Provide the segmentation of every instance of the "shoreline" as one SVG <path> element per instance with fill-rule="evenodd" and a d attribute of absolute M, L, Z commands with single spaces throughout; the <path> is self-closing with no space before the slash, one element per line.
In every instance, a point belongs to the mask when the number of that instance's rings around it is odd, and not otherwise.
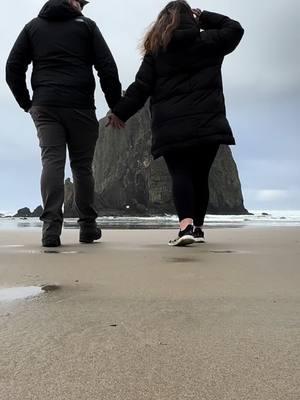
<path fill-rule="evenodd" d="M 207 215 L 205 223 L 205 229 L 232 228 L 242 228 L 287 227 L 300 227 L 300 211 L 291 211 L 284 213 L 284 211 L 277 211 L 272 214 L 264 213 L 258 213 L 251 215 Z M 144 229 L 148 230 L 157 229 L 178 229 L 178 220 L 176 216 L 166 215 L 167 216 L 139 217 L 113 217 L 115 216 L 99 217 L 96 222 L 105 230 L 110 229 Z M 10 217 L 0 218 L 0 232 L 6 229 L 10 230 L 24 228 L 33 229 L 42 227 L 42 223 L 39 218 L 29 217 L 24 218 Z M 78 229 L 77 219 L 73 218 L 65 218 L 64 223 L 65 229 Z"/>

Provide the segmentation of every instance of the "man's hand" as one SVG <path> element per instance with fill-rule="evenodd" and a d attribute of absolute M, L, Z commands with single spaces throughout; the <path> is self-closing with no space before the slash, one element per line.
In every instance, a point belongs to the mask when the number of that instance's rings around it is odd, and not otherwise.
<path fill-rule="evenodd" d="M 108 116 L 108 121 L 106 125 L 106 127 L 110 127 L 109 126 L 115 129 L 118 129 L 125 128 L 125 123 L 121 120 L 114 114 L 113 113 Z"/>

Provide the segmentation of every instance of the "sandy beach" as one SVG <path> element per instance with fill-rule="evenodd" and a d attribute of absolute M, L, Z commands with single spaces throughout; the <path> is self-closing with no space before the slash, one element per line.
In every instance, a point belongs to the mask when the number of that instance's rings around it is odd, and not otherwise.
<path fill-rule="evenodd" d="M 207 231 L 208 243 L 183 249 L 166 247 L 166 242 L 177 233 L 167 230 L 104 231 L 102 243 L 91 245 L 78 245 L 78 230 L 66 230 L 63 235 L 63 247 L 56 252 L 45 252 L 40 246 L 40 230 L 0 231 L 0 289 L 21 286 L 57 285 L 58 289 L 31 299 L 0 303 L 0 398 L 7 400 L 168 400 L 299 400 L 300 396 L 300 228 L 284 228 L 211 229 Z"/>

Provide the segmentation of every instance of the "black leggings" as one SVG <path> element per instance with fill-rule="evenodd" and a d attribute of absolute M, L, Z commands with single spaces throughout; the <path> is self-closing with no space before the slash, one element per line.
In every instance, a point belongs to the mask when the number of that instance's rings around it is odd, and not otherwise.
<path fill-rule="evenodd" d="M 204 146 L 194 148 L 184 149 L 180 151 L 166 153 L 164 157 L 173 181 L 173 191 L 174 201 L 180 221 L 189 218 L 193 218 L 195 226 L 202 226 L 206 215 L 209 201 L 209 173 L 218 151 L 220 145 L 202 145 Z"/>

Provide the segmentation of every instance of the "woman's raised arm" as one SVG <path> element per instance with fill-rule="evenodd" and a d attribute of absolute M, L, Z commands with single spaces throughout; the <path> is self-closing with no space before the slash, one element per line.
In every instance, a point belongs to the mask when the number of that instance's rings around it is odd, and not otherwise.
<path fill-rule="evenodd" d="M 199 27 L 204 30 L 201 34 L 201 38 L 203 42 L 210 46 L 215 48 L 216 50 L 225 55 L 230 53 L 235 50 L 242 38 L 244 33 L 244 30 L 239 22 L 233 20 L 226 16 L 219 14 L 207 11 L 203 11 L 199 18 Z"/>

